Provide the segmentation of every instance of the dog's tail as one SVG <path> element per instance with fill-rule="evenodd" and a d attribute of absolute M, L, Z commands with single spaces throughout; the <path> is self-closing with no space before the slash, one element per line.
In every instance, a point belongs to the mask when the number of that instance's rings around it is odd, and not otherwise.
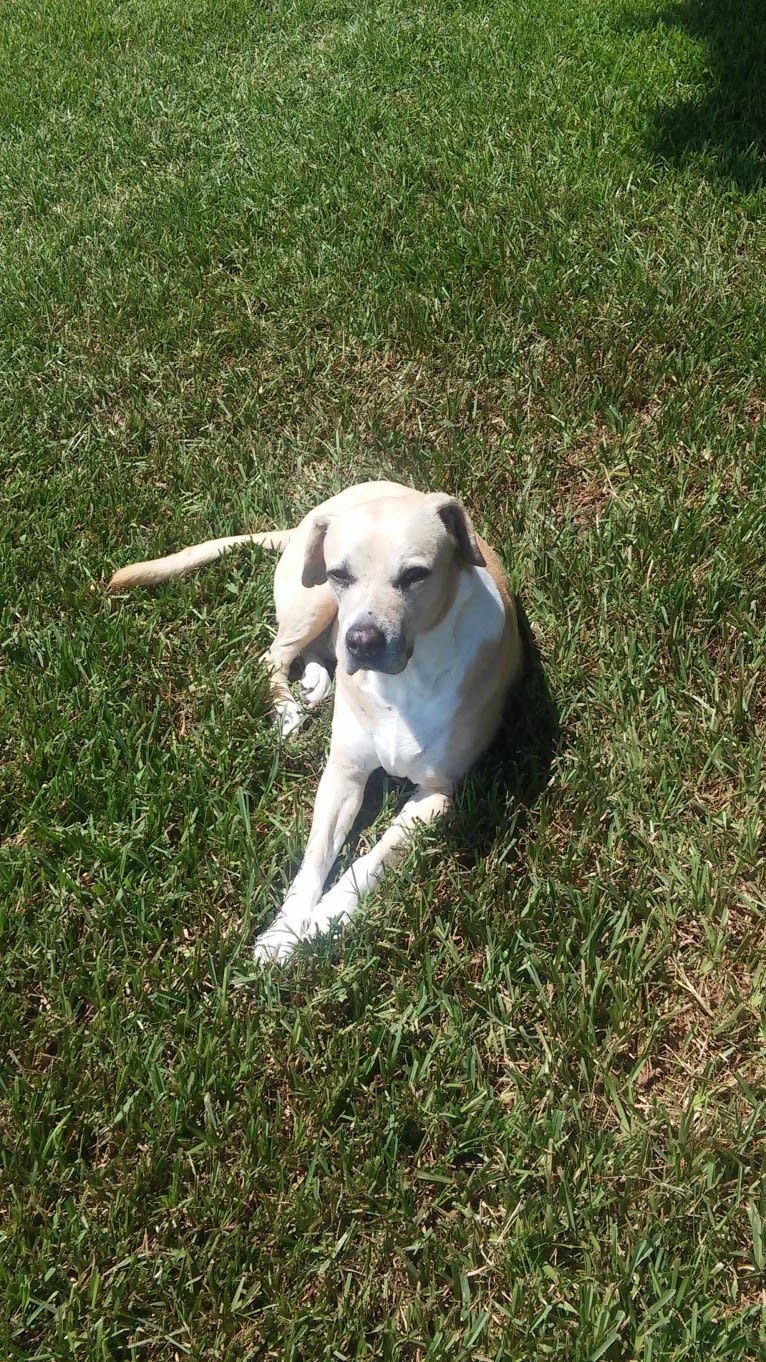
<path fill-rule="evenodd" d="M 236 546 L 248 543 L 260 545 L 266 549 L 279 550 L 284 549 L 295 530 L 269 531 L 215 539 L 191 546 L 162 558 L 131 564 L 115 572 L 108 585 L 108 592 L 115 593 L 135 586 L 153 585 L 179 575 L 183 575 L 215 560 Z"/>

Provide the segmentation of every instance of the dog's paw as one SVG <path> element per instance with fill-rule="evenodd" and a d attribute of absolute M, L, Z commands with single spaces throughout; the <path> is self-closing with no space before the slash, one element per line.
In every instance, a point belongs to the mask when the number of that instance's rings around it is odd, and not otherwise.
<path fill-rule="evenodd" d="M 283 738 L 287 738 L 300 728 L 305 718 L 304 712 L 296 701 L 291 700 L 280 703 L 275 713 L 275 722 Z"/>
<path fill-rule="evenodd" d="M 332 925 L 339 927 L 347 923 L 358 907 L 360 899 L 359 889 L 355 878 L 351 871 L 346 871 L 330 890 L 325 893 L 312 912 L 307 935 L 314 936 L 326 933 Z"/>
<path fill-rule="evenodd" d="M 300 683 L 300 689 L 303 700 L 307 707 L 313 708 L 319 705 L 328 695 L 332 685 L 332 678 L 328 670 L 319 663 L 314 661 L 307 663 Z"/>
<path fill-rule="evenodd" d="M 312 911 L 315 900 L 293 890 L 287 896 L 279 913 L 270 926 L 260 933 L 254 944 L 253 951 L 255 963 L 266 963 L 270 960 L 282 965 L 291 956 L 298 944 L 309 936 Z"/>
<path fill-rule="evenodd" d="M 256 965 L 266 965 L 270 963 L 281 965 L 288 960 L 294 949 L 296 943 L 292 942 L 281 936 L 267 932 L 258 937 L 253 947 L 253 960 Z"/>
<path fill-rule="evenodd" d="M 304 935 L 294 926 L 285 920 L 278 918 L 272 925 L 257 937 L 253 947 L 253 959 L 256 964 L 266 964 L 270 962 L 283 965 L 290 957 Z"/>

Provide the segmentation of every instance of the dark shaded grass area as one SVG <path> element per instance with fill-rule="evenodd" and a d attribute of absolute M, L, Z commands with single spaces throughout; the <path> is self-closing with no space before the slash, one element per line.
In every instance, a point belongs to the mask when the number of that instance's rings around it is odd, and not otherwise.
<path fill-rule="evenodd" d="M 702 156 L 706 166 L 748 193 L 762 188 L 766 171 L 766 12 L 758 0 L 735 3 L 731 0 L 690 0 L 663 10 L 651 20 L 692 37 L 703 62 L 695 88 L 675 103 L 657 107 L 657 149 L 662 156 L 679 161 L 690 155 Z"/>

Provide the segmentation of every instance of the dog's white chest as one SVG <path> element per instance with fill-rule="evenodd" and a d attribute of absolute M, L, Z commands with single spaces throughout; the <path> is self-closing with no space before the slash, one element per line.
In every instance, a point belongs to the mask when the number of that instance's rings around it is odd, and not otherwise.
<path fill-rule="evenodd" d="M 444 746 L 457 705 L 457 688 L 449 684 L 440 686 L 437 693 L 433 688 L 414 685 L 412 675 L 407 686 L 397 686 L 398 677 L 387 677 L 383 695 L 378 694 L 378 720 L 372 737 L 380 765 L 394 777 L 409 779 L 416 783 L 426 781 L 443 767 Z"/>

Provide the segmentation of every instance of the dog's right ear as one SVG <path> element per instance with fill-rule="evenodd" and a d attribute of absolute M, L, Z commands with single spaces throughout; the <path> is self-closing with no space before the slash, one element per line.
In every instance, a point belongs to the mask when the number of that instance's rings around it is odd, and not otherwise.
<path fill-rule="evenodd" d="M 324 552 L 324 545 L 328 524 L 327 518 L 315 517 L 312 522 L 307 539 L 302 574 L 302 585 L 309 588 L 326 583 L 327 579 Z"/>

